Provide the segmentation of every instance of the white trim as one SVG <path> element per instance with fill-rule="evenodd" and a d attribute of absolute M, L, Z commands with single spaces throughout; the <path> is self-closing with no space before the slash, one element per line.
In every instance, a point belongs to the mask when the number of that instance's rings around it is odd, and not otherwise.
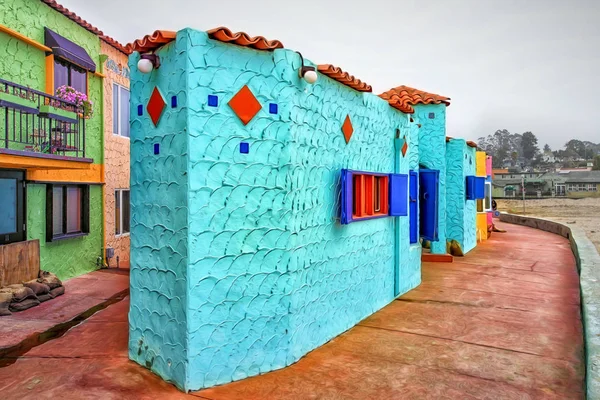
<path fill-rule="evenodd" d="M 121 110 L 121 102 L 122 104 L 121 95 L 121 89 L 123 89 L 130 93 L 131 93 L 129 89 L 113 81 L 112 86 L 112 92 L 113 90 L 112 96 L 113 100 L 112 107 L 112 115 L 113 125 L 111 128 L 113 135 L 130 140 L 130 134 L 131 130 L 129 128 L 129 136 L 122 135 L 121 130 L 122 115 Z M 114 128 L 115 121 L 115 107 L 118 111 L 117 116 L 117 133 Z M 119 88 L 118 89 L 117 94 L 117 103 L 115 106 L 114 97 L 115 87 Z"/>
<path fill-rule="evenodd" d="M 120 206 L 119 209 L 119 223 L 120 231 L 118 234 L 116 231 L 116 226 L 114 232 L 116 238 L 125 237 L 130 235 L 131 226 L 129 227 L 129 231 L 123 233 L 123 192 L 127 190 L 130 194 L 130 189 L 114 189 L 115 195 L 118 193 Z M 115 219 L 117 216 L 116 203 L 115 205 Z M 130 209 L 130 215 L 131 213 L 131 207 Z M 129 206 L 130 208 L 130 203 Z"/>

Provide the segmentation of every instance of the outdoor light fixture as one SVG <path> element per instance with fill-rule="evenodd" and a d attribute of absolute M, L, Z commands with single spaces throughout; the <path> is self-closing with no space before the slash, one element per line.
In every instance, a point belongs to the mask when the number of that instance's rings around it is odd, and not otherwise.
<path fill-rule="evenodd" d="M 154 69 L 158 69 L 160 66 L 160 60 L 158 55 L 151 53 L 141 54 L 140 59 L 137 64 L 139 72 L 146 73 L 150 73 Z"/>
<path fill-rule="evenodd" d="M 309 66 L 305 66 L 303 57 L 301 53 L 297 52 L 299 55 L 301 59 L 301 67 L 299 71 L 299 77 L 305 80 L 308 84 L 313 84 L 317 81 L 318 77 L 315 67 Z"/>

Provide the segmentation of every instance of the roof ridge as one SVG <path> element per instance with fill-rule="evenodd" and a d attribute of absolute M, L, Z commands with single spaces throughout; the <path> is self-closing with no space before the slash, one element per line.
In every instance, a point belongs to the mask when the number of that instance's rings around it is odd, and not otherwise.
<path fill-rule="evenodd" d="M 123 53 L 128 54 L 124 46 L 112 37 L 106 35 L 99 29 L 91 24 L 87 21 L 80 17 L 75 13 L 58 3 L 54 0 L 39 0 L 43 3 L 47 5 L 79 25 L 90 32 L 96 35 L 107 43 Z"/>

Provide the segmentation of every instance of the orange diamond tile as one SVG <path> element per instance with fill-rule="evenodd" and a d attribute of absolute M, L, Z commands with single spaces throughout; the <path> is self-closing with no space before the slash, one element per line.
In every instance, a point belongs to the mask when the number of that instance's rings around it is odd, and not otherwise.
<path fill-rule="evenodd" d="M 401 151 L 404 158 L 408 149 L 408 144 L 406 138 L 406 136 L 404 136 L 404 143 L 401 149 Z"/>
<path fill-rule="evenodd" d="M 147 105 L 147 111 L 151 119 L 156 127 L 161 116 L 166 104 L 163 97 L 157 87 L 155 87 Z"/>
<path fill-rule="evenodd" d="M 228 103 L 234 112 L 243 123 L 244 125 L 248 124 L 261 109 L 262 107 L 246 84 Z"/>
<path fill-rule="evenodd" d="M 342 131 L 344 135 L 347 144 L 349 142 L 353 133 L 353 127 L 349 116 L 348 114 L 342 126 Z"/>

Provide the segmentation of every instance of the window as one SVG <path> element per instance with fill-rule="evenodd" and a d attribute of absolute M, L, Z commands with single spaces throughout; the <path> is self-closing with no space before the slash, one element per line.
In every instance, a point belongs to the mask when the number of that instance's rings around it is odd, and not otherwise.
<path fill-rule="evenodd" d="M 72 64 L 61 60 L 55 59 L 54 64 L 54 86 L 55 90 L 59 87 L 65 85 L 73 87 L 77 91 L 87 94 L 87 74 L 85 70 Z"/>
<path fill-rule="evenodd" d="M 588 184 L 588 191 L 597 191 L 597 185 L 593 183 L 592 184 Z"/>
<path fill-rule="evenodd" d="M 388 184 L 388 177 L 368 174 L 353 174 L 353 218 L 362 218 L 388 214 L 388 192 L 387 188 Z"/>
<path fill-rule="evenodd" d="M 24 173 L 20 171 L 4 170 L 0 170 L 0 245 L 21 241 L 25 240 L 24 225 L 25 220 L 24 215 Z"/>
<path fill-rule="evenodd" d="M 357 220 L 378 217 L 389 216 L 390 204 L 389 175 L 372 173 L 356 172 L 343 169 L 341 176 L 342 180 L 341 215 L 341 224 L 347 224 Z M 407 201 L 406 190 L 404 192 L 405 204 Z"/>
<path fill-rule="evenodd" d="M 485 211 L 488 212 L 492 211 L 492 186 L 491 182 L 485 182 L 485 200 L 484 198 L 485 204 Z"/>
<path fill-rule="evenodd" d="M 86 235 L 89 233 L 89 186 L 85 185 L 47 185 L 46 214 L 46 241 L 51 242 L 55 240 L 64 239 Z"/>
<path fill-rule="evenodd" d="M 118 236 L 130 233 L 130 190 L 115 190 L 115 235 Z"/>
<path fill-rule="evenodd" d="M 129 104 L 130 94 L 129 90 L 117 84 L 113 84 L 113 134 L 125 137 L 130 137 L 129 122 Z"/>

